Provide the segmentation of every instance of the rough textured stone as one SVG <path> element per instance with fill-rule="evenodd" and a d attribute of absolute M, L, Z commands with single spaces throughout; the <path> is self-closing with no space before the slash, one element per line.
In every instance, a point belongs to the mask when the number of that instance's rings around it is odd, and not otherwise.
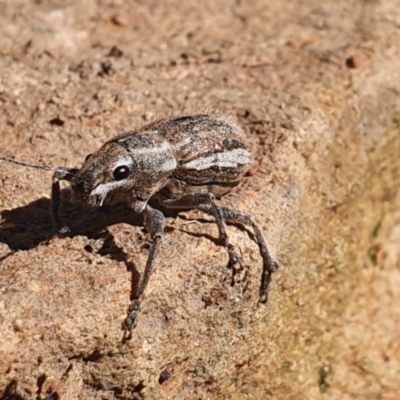
<path fill-rule="evenodd" d="M 4 399 L 89 399 L 175 398 L 180 399 L 397 399 L 400 388 L 400 156 L 400 46 L 400 1 L 230 1 L 108 1 L 12 0 L 0 2 L 0 104 L 1 154 L 25 161 L 78 167 L 86 155 L 99 147 L 106 139 L 160 116 L 211 110 L 236 117 L 245 130 L 258 162 L 253 175 L 223 203 L 252 214 L 262 227 L 281 268 L 275 276 L 268 306 L 256 308 L 261 261 L 248 231 L 230 226 L 229 233 L 249 268 L 247 283 L 230 288 L 226 252 L 216 244 L 217 230 L 210 220 L 195 212 L 184 213 L 182 218 L 170 218 L 155 272 L 148 287 L 140 319 L 132 341 L 123 345 L 121 327 L 129 301 L 131 283 L 142 272 L 148 250 L 140 218 L 123 209 L 86 213 L 70 202 L 67 189 L 64 196 L 64 213 L 71 221 L 73 237 L 53 239 L 49 197 L 50 173 L 0 163 L 0 395 Z"/>

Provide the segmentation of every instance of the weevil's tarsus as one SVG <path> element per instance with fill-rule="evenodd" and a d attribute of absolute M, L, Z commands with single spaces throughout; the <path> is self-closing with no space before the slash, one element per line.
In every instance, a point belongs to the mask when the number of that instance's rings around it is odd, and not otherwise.
<path fill-rule="evenodd" d="M 124 332 L 123 339 L 124 342 L 132 339 L 132 333 L 135 328 L 137 324 L 137 319 L 140 309 L 140 302 L 138 299 L 134 299 L 136 300 L 133 300 L 129 308 L 128 315 L 123 324 L 123 328 Z"/>

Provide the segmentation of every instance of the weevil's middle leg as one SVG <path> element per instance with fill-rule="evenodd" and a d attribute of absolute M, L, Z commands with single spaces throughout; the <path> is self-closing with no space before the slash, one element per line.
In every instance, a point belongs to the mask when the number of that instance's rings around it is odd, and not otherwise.
<path fill-rule="evenodd" d="M 125 332 L 124 339 L 129 340 L 132 336 L 132 332 L 137 324 L 137 320 L 140 309 L 141 298 L 148 283 L 151 275 L 156 257 L 158 253 L 162 237 L 164 232 L 165 218 L 161 211 L 154 209 L 148 205 L 147 205 L 144 211 L 144 225 L 150 236 L 153 241 L 142 278 L 137 288 L 130 306 L 128 314 L 124 324 Z"/>
<path fill-rule="evenodd" d="M 223 214 L 223 208 L 217 205 L 214 194 L 209 193 L 202 193 L 198 194 L 195 194 L 183 196 L 182 198 L 175 200 L 165 200 L 161 203 L 168 208 L 196 208 L 202 211 L 204 211 L 212 215 L 215 219 L 219 232 L 219 237 L 229 256 L 229 266 L 232 270 L 232 286 L 234 283 L 236 274 L 241 271 L 243 267 L 240 256 L 238 255 L 234 246 L 229 241 L 226 228 L 225 217 Z"/>
<path fill-rule="evenodd" d="M 69 228 L 62 223 L 59 213 L 60 195 L 60 186 L 59 182 L 62 180 L 71 181 L 78 170 L 76 169 L 66 169 L 64 170 L 60 170 L 55 172 L 53 176 L 52 191 L 51 197 L 52 203 L 52 210 L 53 218 L 55 225 L 57 233 L 62 234 L 69 232 Z"/>

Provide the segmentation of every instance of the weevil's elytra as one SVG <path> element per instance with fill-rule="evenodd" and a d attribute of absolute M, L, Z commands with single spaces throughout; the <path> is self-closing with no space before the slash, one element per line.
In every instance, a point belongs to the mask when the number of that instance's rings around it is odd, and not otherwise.
<path fill-rule="evenodd" d="M 204 114 L 160 119 L 137 130 L 120 135 L 106 142 L 98 151 L 87 156 L 81 169 L 54 169 L 52 192 L 53 214 L 58 231 L 62 232 L 66 230 L 59 216 L 60 179 L 70 181 L 74 194 L 88 207 L 99 207 L 106 203 L 111 204 L 124 203 L 130 206 L 135 212 L 144 214 L 144 223 L 153 241 L 142 278 L 138 286 L 125 323 L 125 329 L 129 336 L 136 325 L 143 293 L 148 283 L 159 248 L 164 229 L 165 219 L 161 211 L 151 207 L 147 202 L 152 198 L 156 198 L 164 207 L 180 209 L 198 209 L 214 217 L 218 228 L 221 243 L 226 249 L 229 255 L 229 265 L 234 273 L 243 268 L 241 261 L 234 247 L 229 241 L 226 229 L 226 222 L 239 223 L 249 226 L 253 229 L 263 261 L 263 268 L 260 289 L 260 303 L 266 303 L 268 294 L 268 290 L 272 275 L 279 266 L 271 257 L 262 232 L 250 216 L 237 210 L 219 206 L 216 199 L 228 194 L 235 186 L 239 185 L 251 161 L 250 153 L 245 146 L 243 133 L 239 126 L 224 118 L 212 115 Z"/>

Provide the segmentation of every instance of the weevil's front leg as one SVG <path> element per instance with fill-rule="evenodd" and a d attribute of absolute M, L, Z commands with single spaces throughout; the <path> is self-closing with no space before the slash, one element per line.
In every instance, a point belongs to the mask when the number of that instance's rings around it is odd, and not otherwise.
<path fill-rule="evenodd" d="M 241 260 L 234 247 L 229 241 L 226 228 L 225 218 L 222 212 L 222 207 L 218 206 L 214 195 L 210 193 L 201 193 L 199 194 L 195 194 L 183 196 L 182 198 L 175 200 L 166 200 L 162 201 L 162 204 L 169 208 L 196 208 L 200 210 L 206 209 L 208 213 L 214 217 L 219 231 L 219 236 L 223 246 L 225 247 L 229 255 L 229 267 L 233 270 L 232 279 L 232 284 L 234 283 L 235 275 L 244 268 L 243 267 Z"/>
<path fill-rule="evenodd" d="M 147 285 L 154 266 L 154 262 L 158 252 L 162 237 L 164 232 L 165 218 L 161 211 L 154 209 L 148 205 L 147 205 L 144 211 L 144 220 L 145 228 L 149 233 L 153 242 L 151 246 L 150 251 L 146 264 L 144 273 L 140 282 L 137 288 L 129 310 L 128 316 L 125 321 L 125 327 L 127 334 L 126 339 L 131 339 L 133 329 L 137 326 L 137 319 L 140 309 L 141 298 Z"/>
<path fill-rule="evenodd" d="M 60 186 L 59 182 L 62 180 L 72 181 L 71 180 L 78 170 L 76 169 L 67 169 L 63 170 L 59 169 L 61 170 L 55 172 L 53 176 L 52 191 L 51 197 L 52 201 L 52 210 L 53 218 L 55 225 L 57 233 L 62 234 L 69 232 L 69 228 L 62 223 L 59 213 L 60 193 Z"/>
<path fill-rule="evenodd" d="M 260 296 L 259 303 L 266 303 L 268 299 L 268 292 L 273 273 L 278 269 L 278 264 L 271 256 L 265 239 L 260 229 L 253 219 L 248 215 L 239 211 L 225 207 L 220 207 L 221 214 L 226 221 L 233 223 L 240 223 L 246 226 L 250 226 L 253 230 L 258 244 L 263 261 L 263 268 L 261 280 L 260 290 L 259 292 Z M 201 210 L 209 214 L 213 215 L 213 211 L 211 207 L 203 206 L 202 205 Z"/>

